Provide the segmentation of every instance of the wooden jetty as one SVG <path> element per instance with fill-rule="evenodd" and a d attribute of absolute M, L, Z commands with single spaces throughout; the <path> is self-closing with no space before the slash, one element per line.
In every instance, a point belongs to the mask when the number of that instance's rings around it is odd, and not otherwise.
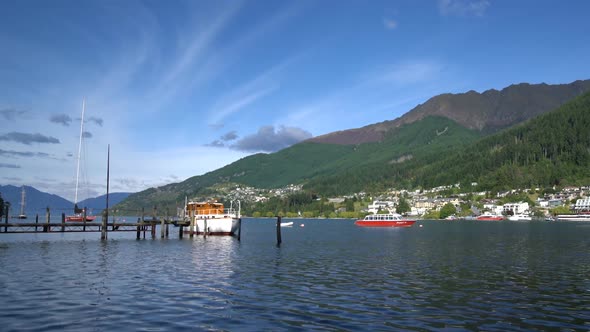
<path fill-rule="evenodd" d="M 106 233 L 117 232 L 136 232 L 136 238 L 140 239 L 143 233 L 143 238 L 146 238 L 146 233 L 150 234 L 152 238 L 156 237 L 157 226 L 160 225 L 160 232 L 161 238 L 168 238 L 170 232 L 169 228 L 171 224 L 179 228 L 179 238 L 183 237 L 184 227 L 189 226 L 189 221 L 179 220 L 171 218 L 158 217 L 144 218 L 138 218 L 137 222 L 107 222 L 106 219 L 101 222 L 66 222 L 64 213 L 61 214 L 61 222 L 51 222 L 49 210 L 46 215 L 45 221 L 40 221 L 38 213 L 35 218 L 35 222 L 19 223 L 9 222 L 8 216 L 5 216 L 5 222 L 0 224 L 0 234 L 33 233 L 61 233 L 84 232 L 101 232 L 101 239 L 106 239 L 102 236 Z"/>

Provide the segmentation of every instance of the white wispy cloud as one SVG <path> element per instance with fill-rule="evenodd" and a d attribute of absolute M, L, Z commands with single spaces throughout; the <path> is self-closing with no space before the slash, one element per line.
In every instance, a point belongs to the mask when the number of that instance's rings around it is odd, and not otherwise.
<path fill-rule="evenodd" d="M 383 67 L 377 71 L 375 71 L 369 79 L 370 83 L 389 84 L 403 85 L 412 84 L 433 79 L 435 77 L 440 73 L 442 66 L 436 62 L 427 60 L 423 61 L 415 60 L 403 62 L 388 66 Z"/>
<path fill-rule="evenodd" d="M 209 124 L 213 126 L 217 126 L 221 125 L 223 120 L 229 116 L 249 106 L 258 100 L 280 88 L 279 77 L 282 71 L 287 67 L 298 60 L 303 55 L 296 55 L 286 59 L 280 63 L 274 66 L 247 82 L 246 82 L 218 98 L 218 99 L 209 111 Z"/>
<path fill-rule="evenodd" d="M 386 29 L 393 30 L 397 28 L 398 27 L 398 23 L 396 20 L 389 18 L 384 18 L 383 21 L 383 23 Z"/>
<path fill-rule="evenodd" d="M 439 0 L 438 4 L 439 6 L 439 11 L 442 15 L 471 16 L 483 16 L 485 12 L 490 5 L 490 2 L 487 0 Z"/>

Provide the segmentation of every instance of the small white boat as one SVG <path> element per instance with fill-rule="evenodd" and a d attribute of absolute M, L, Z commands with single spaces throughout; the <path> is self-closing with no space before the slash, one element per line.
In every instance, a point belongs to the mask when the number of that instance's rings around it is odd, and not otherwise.
<path fill-rule="evenodd" d="M 291 227 L 293 226 L 293 222 L 281 222 L 280 225 L 282 227 Z"/>
<path fill-rule="evenodd" d="M 532 219 L 532 217 L 528 215 L 524 214 L 516 214 L 511 216 L 510 217 L 509 215 L 508 220 L 513 221 L 531 221 Z"/>

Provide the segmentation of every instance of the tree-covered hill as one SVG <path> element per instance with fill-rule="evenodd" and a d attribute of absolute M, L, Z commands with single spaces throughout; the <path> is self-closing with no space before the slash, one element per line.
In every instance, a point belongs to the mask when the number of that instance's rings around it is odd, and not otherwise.
<path fill-rule="evenodd" d="M 547 115 L 547 109 L 550 105 L 561 105 L 566 97 L 578 95 L 588 88 L 590 81 L 577 81 L 571 84 L 555 86 L 522 84 L 509 87 L 501 91 L 491 90 L 480 95 L 473 92 L 459 95 L 440 95 L 421 106 L 422 112 L 413 111 L 399 118 L 413 121 L 403 121 L 388 129 L 381 122 L 380 141 L 359 144 L 330 144 L 307 141 L 271 154 L 258 154 L 249 156 L 217 170 L 176 183 L 150 189 L 131 195 L 116 207 L 120 209 L 134 210 L 156 206 L 172 208 L 183 204 L 185 198 L 214 196 L 213 186 L 225 183 L 236 183 L 258 188 L 277 188 L 291 184 L 303 184 L 305 189 L 323 196 L 345 194 L 363 191 L 376 192 L 393 187 L 400 188 L 431 187 L 456 183 L 478 182 L 480 189 L 489 189 L 562 183 L 587 183 L 588 175 L 581 167 L 588 157 L 588 145 L 583 133 L 589 129 L 586 120 L 588 93 Z M 524 121 L 524 125 L 482 139 L 486 134 L 515 121 Z M 476 126 L 466 124 L 478 124 L 477 119 L 488 119 Z M 527 119 L 541 113 L 546 114 L 532 120 Z M 502 110 L 500 115 L 494 113 L 493 109 Z M 461 100 L 470 101 L 457 104 Z M 503 116 L 513 117 L 503 120 Z"/>
<path fill-rule="evenodd" d="M 586 93 L 552 112 L 542 115 L 523 124 L 482 139 L 470 145 L 453 150 L 434 150 L 398 164 L 386 165 L 376 163 L 353 169 L 343 173 L 309 182 L 305 188 L 317 192 L 339 194 L 361 190 L 383 189 L 388 187 L 427 188 L 457 183 L 468 184 L 476 181 L 480 190 L 495 190 L 557 185 L 580 185 L 590 183 L 590 93 Z"/>
<path fill-rule="evenodd" d="M 351 170 L 355 170 L 372 165 L 392 165 L 421 156 L 450 150 L 469 143 L 480 137 L 478 132 L 461 127 L 449 119 L 438 117 L 429 117 L 420 121 L 404 126 L 390 135 L 381 143 L 369 143 L 353 146 L 313 143 L 301 143 L 272 154 L 258 154 L 247 157 L 219 169 L 200 176 L 191 177 L 183 182 L 150 189 L 130 196 L 118 206 L 118 208 L 132 210 L 144 207 L 149 208 L 155 205 L 173 207 L 184 201 L 185 196 L 191 197 L 207 194 L 209 187 L 219 183 L 239 183 L 258 188 L 275 188 L 293 184 L 302 184 L 331 177 L 335 174 L 347 174 Z M 362 176 L 355 179 L 359 183 L 351 188 L 359 188 L 364 180 Z"/>

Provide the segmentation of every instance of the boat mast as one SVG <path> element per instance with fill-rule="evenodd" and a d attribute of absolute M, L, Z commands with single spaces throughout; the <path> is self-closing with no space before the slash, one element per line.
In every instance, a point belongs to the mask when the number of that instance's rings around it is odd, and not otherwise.
<path fill-rule="evenodd" d="M 76 178 L 75 195 L 75 199 L 74 203 L 77 204 L 78 198 L 78 189 L 79 179 L 80 167 L 81 149 L 82 145 L 83 127 L 84 122 L 85 102 L 85 96 L 83 99 L 81 122 L 80 129 L 79 146 L 77 158 L 77 167 Z"/>
<path fill-rule="evenodd" d="M 24 186 L 22 186 L 21 199 L 21 210 L 20 215 L 24 215 L 25 205 L 25 190 Z"/>

